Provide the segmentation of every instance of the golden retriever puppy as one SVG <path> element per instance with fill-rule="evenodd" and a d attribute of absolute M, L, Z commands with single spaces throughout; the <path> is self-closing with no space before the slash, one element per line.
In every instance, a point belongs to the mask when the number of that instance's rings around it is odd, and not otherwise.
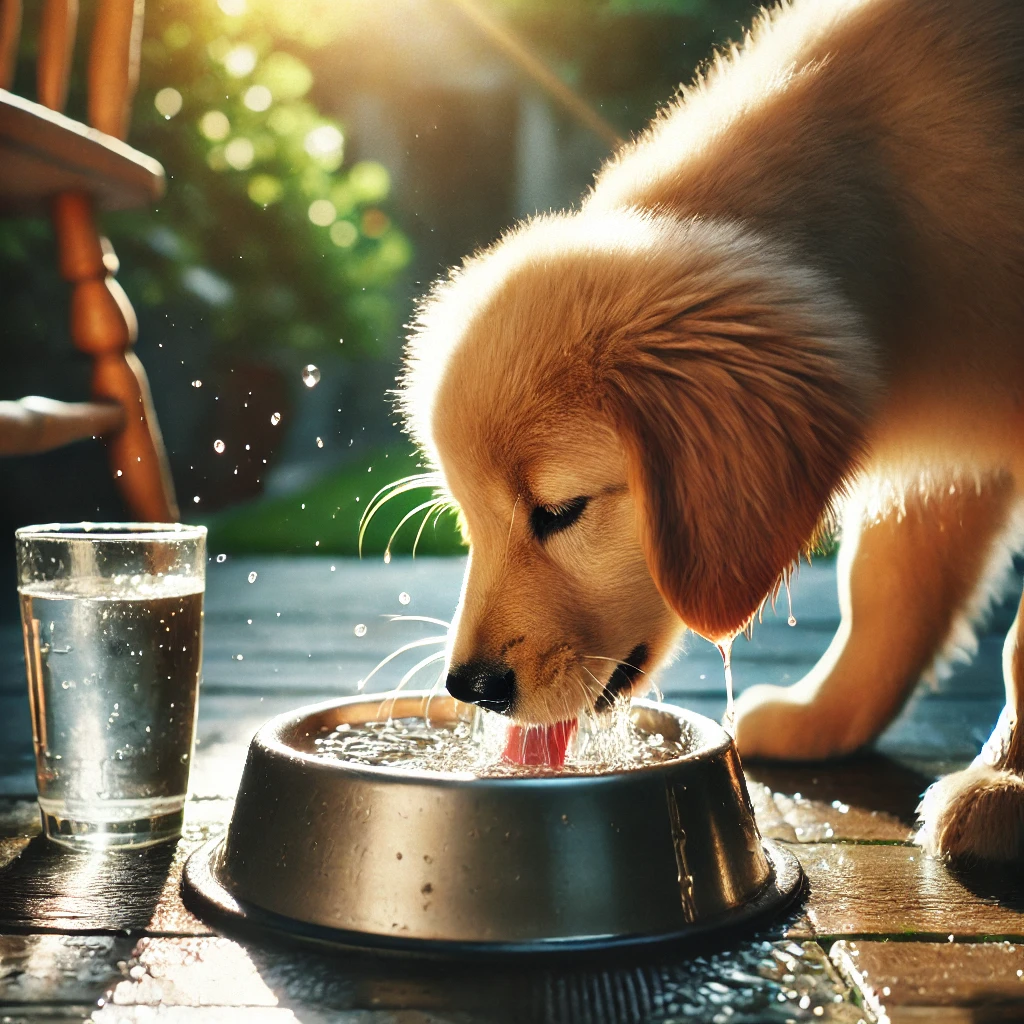
<path fill-rule="evenodd" d="M 1010 561 L 1024 469 L 1024 5 L 1017 0 L 797 0 L 764 16 L 742 48 L 725 56 L 604 167 L 578 211 L 536 218 L 467 262 L 425 300 L 410 340 L 401 400 L 408 427 L 458 503 L 471 547 L 466 578 L 450 641 L 448 687 L 455 695 L 531 723 L 563 721 L 643 684 L 688 628 L 716 642 L 736 635 L 836 516 L 843 526 L 839 570 L 842 625 L 819 665 L 792 687 L 754 686 L 739 699 L 736 740 L 745 757 L 820 758 L 844 754 L 872 740 L 894 716 L 923 672 L 967 638 Z M 1007 710 L 999 733 L 973 768 L 937 783 L 923 803 L 922 843 L 943 855 L 1011 859 L 1024 853 L 1024 737 L 1018 725 L 1024 682 L 1016 623 L 1006 645 Z"/>

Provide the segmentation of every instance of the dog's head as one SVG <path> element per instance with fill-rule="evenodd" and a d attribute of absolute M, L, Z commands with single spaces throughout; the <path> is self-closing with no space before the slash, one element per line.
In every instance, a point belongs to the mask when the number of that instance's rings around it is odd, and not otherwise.
<path fill-rule="evenodd" d="M 859 451 L 869 367 L 864 344 L 843 304 L 819 278 L 801 269 L 784 253 L 734 228 L 631 213 L 583 214 L 541 218 L 512 233 L 440 284 L 422 306 L 409 347 L 401 400 L 408 427 L 458 503 L 470 547 L 469 565 L 450 641 L 448 686 L 454 695 L 535 723 L 567 719 L 633 688 L 671 649 L 685 625 L 713 640 L 739 631 L 811 539 Z"/>

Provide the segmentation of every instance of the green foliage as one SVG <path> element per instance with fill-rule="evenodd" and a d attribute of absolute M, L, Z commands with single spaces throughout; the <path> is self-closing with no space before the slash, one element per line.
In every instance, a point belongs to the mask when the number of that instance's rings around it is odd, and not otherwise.
<path fill-rule="evenodd" d="M 217 334 L 224 340 L 249 347 L 335 348 L 344 337 L 346 354 L 372 351 L 396 330 L 390 286 L 411 256 L 410 245 L 384 209 L 390 186 L 388 171 L 377 163 L 345 164 L 343 127 L 321 113 L 309 97 L 314 75 L 300 53 L 306 41 L 296 25 L 273 11 L 293 5 L 221 4 L 227 14 L 209 0 L 203 17 L 195 17 L 195 0 L 166 0 L 149 13 L 133 142 L 162 161 L 173 178 L 155 228 L 153 215 L 141 212 L 130 225 L 120 224 L 114 235 L 135 250 L 129 260 L 142 297 L 151 302 L 175 300 L 212 307 Z"/>
<path fill-rule="evenodd" d="M 418 471 L 418 457 L 406 447 L 381 451 L 330 474 L 301 491 L 280 497 L 266 498 L 225 511 L 209 521 L 209 550 L 237 553 L 326 553 L 342 555 L 358 555 L 359 521 L 369 502 L 382 485 Z M 367 529 L 363 545 L 363 555 L 382 556 L 392 533 L 406 514 L 433 495 L 426 489 L 403 493 L 387 502 L 375 516 Z M 460 554 L 465 552 L 454 514 L 445 511 L 435 522 L 433 512 L 415 550 L 421 554 Z M 413 516 L 401 529 L 390 549 L 396 554 L 410 552 L 424 513 Z"/>
<path fill-rule="evenodd" d="M 344 127 L 322 114 L 310 96 L 315 79 L 306 59 L 310 46 L 327 43 L 340 28 L 314 0 L 304 4 L 302 21 L 288 15 L 298 5 L 205 0 L 164 0 L 147 6 L 141 77 L 129 142 L 162 162 L 168 174 L 168 191 L 157 209 L 109 215 L 104 224 L 123 262 L 122 282 L 136 305 L 205 319 L 220 342 L 248 350 L 288 347 L 354 356 L 379 350 L 381 342 L 396 335 L 398 325 L 391 285 L 411 258 L 411 246 L 387 211 L 389 171 L 378 163 L 346 164 Z M 38 228 L 26 222 L 0 223 L 0 282 L 11 277 L 7 270 L 41 257 Z M 8 306 L 6 288 L 0 283 L 0 302 Z"/>

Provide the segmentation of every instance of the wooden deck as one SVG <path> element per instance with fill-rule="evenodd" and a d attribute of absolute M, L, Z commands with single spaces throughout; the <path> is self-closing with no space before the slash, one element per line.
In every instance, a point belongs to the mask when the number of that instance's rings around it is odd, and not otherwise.
<path fill-rule="evenodd" d="M 0 1021 L 211 1022 L 390 1024 L 505 1022 L 834 1021 L 952 1022 L 1024 1019 L 1024 886 L 1019 872 L 952 873 L 909 843 L 917 799 L 931 778 L 972 758 L 997 717 L 1003 699 L 998 650 L 1014 609 L 1001 608 L 974 664 L 915 698 L 871 753 L 830 766 L 749 765 L 748 774 L 762 832 L 790 844 L 807 870 L 810 894 L 787 918 L 716 947 L 649 953 L 642 958 L 517 965 L 438 964 L 325 954 L 220 936 L 184 908 L 178 891 L 182 863 L 199 843 L 225 826 L 249 737 L 269 715 L 354 691 L 356 682 L 399 643 L 439 632 L 425 623 L 389 623 L 388 613 L 449 617 L 458 595 L 462 560 L 366 561 L 232 557 L 209 566 L 205 668 L 198 742 L 186 831 L 178 845 L 95 857 L 63 853 L 39 838 L 20 632 L 15 623 L 0 624 Z M 737 685 L 797 679 L 825 648 L 838 620 L 832 568 L 826 563 L 803 571 L 794 588 L 795 629 L 771 616 L 734 654 Z M 697 641 L 661 678 L 666 698 L 716 717 L 725 707 L 720 658 L 711 646 Z M 423 653 L 420 648 L 379 683 L 385 690 Z"/>

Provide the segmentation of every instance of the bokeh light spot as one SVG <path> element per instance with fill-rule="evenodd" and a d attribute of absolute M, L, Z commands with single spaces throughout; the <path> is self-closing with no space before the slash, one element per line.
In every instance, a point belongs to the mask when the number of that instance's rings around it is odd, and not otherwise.
<path fill-rule="evenodd" d="M 386 168 L 381 164 L 374 161 L 361 161 L 352 166 L 348 178 L 348 183 L 358 200 L 365 203 L 374 203 L 379 202 L 386 198 L 390 190 L 390 175 Z"/>
<path fill-rule="evenodd" d="M 219 141 L 225 139 L 230 132 L 230 121 L 222 111 L 212 110 L 203 115 L 199 123 L 201 133 L 208 139 L 212 141 Z"/>
<path fill-rule="evenodd" d="M 230 166 L 236 170 L 247 170 L 252 164 L 255 157 L 255 149 L 251 140 L 244 137 L 240 137 L 231 140 L 225 147 L 224 154 L 225 159 Z"/>
<path fill-rule="evenodd" d="M 291 54 L 283 52 L 273 52 L 263 60 L 255 77 L 258 82 L 267 86 L 277 99 L 285 101 L 299 99 L 309 90 L 313 82 L 312 71 L 300 60 Z"/>
<path fill-rule="evenodd" d="M 280 180 L 270 175 L 264 174 L 253 175 L 248 184 L 247 191 L 250 199 L 258 205 L 267 206 L 279 201 L 283 194 L 283 186 Z"/>
<path fill-rule="evenodd" d="M 347 248 L 353 245 L 356 241 L 358 237 L 358 232 L 354 224 L 346 220 L 340 220 L 331 225 L 330 232 L 331 241 L 336 245 L 343 248 Z"/>
<path fill-rule="evenodd" d="M 243 103 L 249 109 L 255 112 L 262 112 L 267 110 L 271 106 L 273 99 L 270 89 L 263 85 L 258 84 L 249 87 L 246 91 L 243 97 Z"/>
<path fill-rule="evenodd" d="M 332 125 L 321 125 L 307 133 L 304 142 L 304 148 L 309 155 L 325 166 L 332 169 L 340 164 L 343 153 L 343 136 L 339 129 Z"/>
<path fill-rule="evenodd" d="M 241 16 L 246 13 L 247 5 L 246 0 L 217 0 L 217 4 L 221 11 L 228 16 L 237 17 Z"/>
<path fill-rule="evenodd" d="M 164 44 L 172 51 L 182 49 L 188 45 L 192 37 L 191 29 L 187 23 L 179 20 L 171 23 L 164 31 L 162 37 Z"/>
<path fill-rule="evenodd" d="M 180 112 L 183 102 L 181 94 L 178 90 L 172 87 L 165 87 L 157 92 L 154 99 L 154 105 L 157 111 L 166 119 L 170 119 Z"/>
<path fill-rule="evenodd" d="M 333 203 L 326 199 L 319 199 L 311 203 L 308 210 L 308 217 L 313 224 L 321 227 L 325 227 L 331 224 L 336 219 L 337 213 Z"/>
<path fill-rule="evenodd" d="M 385 233 L 390 225 L 390 219 L 381 211 L 375 208 L 371 208 L 364 211 L 361 222 L 362 231 L 367 237 L 374 238 L 379 238 Z"/>
<path fill-rule="evenodd" d="M 244 77 L 252 72 L 256 65 L 257 55 L 254 48 L 244 43 L 231 48 L 225 55 L 223 61 L 225 68 L 230 75 L 237 78 Z"/>

